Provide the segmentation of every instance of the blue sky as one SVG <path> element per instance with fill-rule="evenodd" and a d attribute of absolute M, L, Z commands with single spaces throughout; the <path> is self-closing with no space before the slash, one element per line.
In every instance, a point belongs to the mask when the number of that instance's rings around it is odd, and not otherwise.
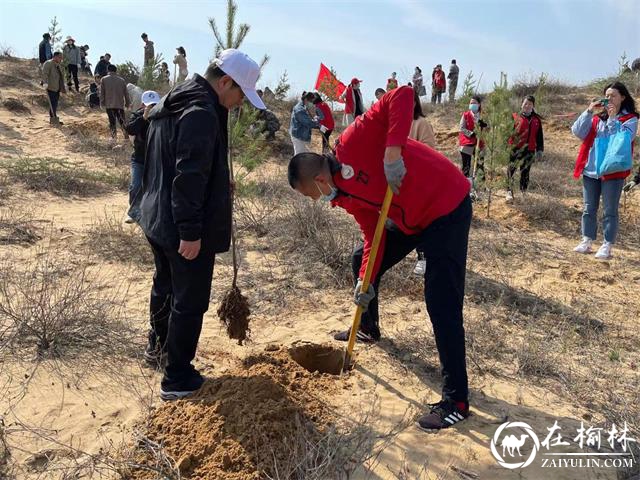
<path fill-rule="evenodd" d="M 436 63 L 447 67 L 451 58 L 456 58 L 461 68 L 461 79 L 471 69 L 477 79 L 482 74 L 481 90 L 487 90 L 504 70 L 511 79 L 547 72 L 553 77 L 578 84 L 616 72 L 618 59 L 624 50 L 631 59 L 640 56 L 640 0 L 371 0 L 315 1 L 271 0 L 239 0 L 238 20 L 250 24 L 252 28 L 242 48 L 257 61 L 267 52 L 271 57 L 260 83 L 274 87 L 280 74 L 287 69 L 294 93 L 312 88 L 321 62 L 334 67 L 345 84 L 354 75 L 364 80 L 362 88 L 369 99 L 376 88 L 384 86 L 391 71 L 397 71 L 402 82 L 408 81 L 416 64 L 428 74 Z M 214 44 L 207 20 L 212 15 L 224 29 L 226 1 L 214 0 L 204 1 L 136 0 L 132 2 L 92 0 L 20 1 L 4 0 L 0 5 L 0 44 L 11 46 L 19 56 L 35 56 L 37 44 L 55 14 L 65 35 L 73 35 L 78 43 L 90 45 L 90 61 L 95 65 L 98 55 L 108 51 L 117 64 L 128 60 L 141 64 L 143 51 L 140 33 L 146 31 L 166 60 L 172 58 L 178 45 L 186 47 L 191 72 L 203 72 L 213 52 Z"/>

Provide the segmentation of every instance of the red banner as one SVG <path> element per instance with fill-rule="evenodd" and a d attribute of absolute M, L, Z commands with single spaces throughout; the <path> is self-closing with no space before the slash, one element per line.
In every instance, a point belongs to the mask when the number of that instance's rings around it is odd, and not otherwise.
<path fill-rule="evenodd" d="M 325 65 L 321 63 L 315 86 L 315 89 L 319 92 L 327 96 L 330 100 L 337 101 L 341 103 L 345 103 L 340 97 L 346 88 L 346 85 L 339 81 Z"/>

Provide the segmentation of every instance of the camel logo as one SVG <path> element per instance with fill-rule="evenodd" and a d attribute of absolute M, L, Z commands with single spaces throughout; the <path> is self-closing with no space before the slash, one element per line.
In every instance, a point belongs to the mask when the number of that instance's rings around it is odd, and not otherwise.
<path fill-rule="evenodd" d="M 507 422 L 499 426 L 491 441 L 490 449 L 493 455 L 502 467 L 510 469 L 524 468 L 532 463 L 540 447 L 540 443 L 538 437 L 529 425 L 523 422 Z M 522 454 L 521 449 L 528 443 L 531 448 L 531 452 L 526 460 L 521 461 Z M 505 429 L 517 429 L 521 432 L 523 429 L 526 433 L 517 435 L 509 434 L 500 437 Z M 498 450 L 498 444 L 502 449 L 502 456 Z M 516 459 L 511 461 L 505 459 L 509 457 Z"/>

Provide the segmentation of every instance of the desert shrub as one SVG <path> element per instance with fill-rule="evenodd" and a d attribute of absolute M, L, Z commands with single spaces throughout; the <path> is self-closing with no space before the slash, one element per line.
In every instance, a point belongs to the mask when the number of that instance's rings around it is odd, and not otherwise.
<path fill-rule="evenodd" d="M 19 268 L 8 258 L 0 268 L 0 330 L 2 337 L 0 354 L 20 358 L 32 359 L 34 350 L 37 358 L 71 359 L 80 354 L 89 352 L 96 361 L 113 355 L 130 353 L 130 338 L 134 338 L 131 327 L 124 319 L 123 288 L 106 288 L 106 282 L 89 274 L 87 267 L 73 265 L 60 253 L 48 248 L 31 260 L 22 263 Z"/>
<path fill-rule="evenodd" d="M 4 163 L 3 165 L 10 179 L 21 182 L 31 190 L 40 191 L 47 191 L 57 196 L 75 195 L 86 197 L 106 193 L 114 188 L 123 189 L 128 188 L 128 180 L 126 172 L 95 172 L 62 160 L 46 157 L 31 158 L 27 157 L 20 157 Z"/>
<path fill-rule="evenodd" d="M 320 285 L 344 286 L 352 284 L 351 263 L 351 255 L 358 238 L 358 232 L 355 226 L 346 216 L 330 210 L 327 206 L 301 198 L 293 197 L 284 207 L 284 213 L 278 222 L 276 235 L 283 244 L 284 249 L 287 253 L 283 260 L 291 267 L 295 267 L 296 274 L 301 274 Z M 318 266 L 327 267 L 319 270 Z"/>
<path fill-rule="evenodd" d="M 15 55 L 15 50 L 10 45 L 4 44 L 0 44 L 0 58 L 5 59 L 13 59 Z"/>
<path fill-rule="evenodd" d="M 550 78 L 548 74 L 542 73 L 536 77 L 532 72 L 518 76 L 513 83 L 510 90 L 517 99 L 521 99 L 528 95 L 536 95 L 536 105 L 540 103 L 538 97 L 542 88 L 547 94 L 556 95 L 562 95 L 574 93 L 578 88 L 555 78 Z"/>

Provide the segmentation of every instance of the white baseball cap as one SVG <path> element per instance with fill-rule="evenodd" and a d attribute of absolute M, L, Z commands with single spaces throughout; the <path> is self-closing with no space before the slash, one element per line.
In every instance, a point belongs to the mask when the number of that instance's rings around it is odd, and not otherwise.
<path fill-rule="evenodd" d="M 218 67 L 233 79 L 240 87 L 248 100 L 258 109 L 266 109 L 266 107 L 256 91 L 256 83 L 260 74 L 260 68 L 257 63 L 244 53 L 236 49 L 226 49 L 221 52 L 219 56 L 215 61 Z"/>
<path fill-rule="evenodd" d="M 159 94 L 157 92 L 149 90 L 150 91 L 146 91 L 142 94 L 141 101 L 145 106 L 146 106 L 159 103 L 161 98 Z"/>

